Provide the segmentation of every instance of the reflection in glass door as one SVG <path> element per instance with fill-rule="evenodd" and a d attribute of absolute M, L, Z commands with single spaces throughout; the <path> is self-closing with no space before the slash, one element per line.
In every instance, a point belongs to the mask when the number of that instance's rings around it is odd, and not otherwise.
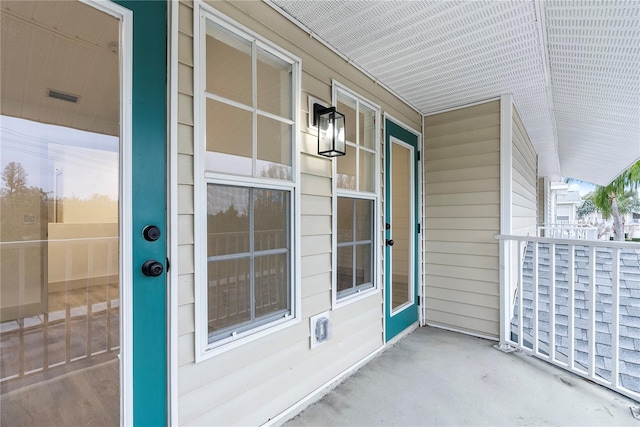
<path fill-rule="evenodd" d="M 118 425 L 120 421 L 119 351 L 120 347 L 119 215 L 120 85 L 120 20 L 81 2 L 35 2 L 3 1 L 1 5 L 1 105 L 0 164 L 2 181 L 0 191 L 0 347 L 1 425 Z"/>
<path fill-rule="evenodd" d="M 414 286 L 413 267 L 414 258 L 413 201 L 414 190 L 412 169 L 413 157 L 413 148 L 399 141 L 392 140 L 391 147 L 391 159 L 392 165 L 390 173 L 392 174 L 391 185 L 391 216 L 393 243 L 391 250 L 391 314 L 404 306 L 412 303 Z"/>

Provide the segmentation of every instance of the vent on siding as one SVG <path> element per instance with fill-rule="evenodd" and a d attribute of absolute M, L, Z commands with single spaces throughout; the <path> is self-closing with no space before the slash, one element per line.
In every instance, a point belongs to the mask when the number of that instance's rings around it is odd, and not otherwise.
<path fill-rule="evenodd" d="M 48 89 L 48 97 L 56 99 L 73 103 L 77 103 L 79 99 L 79 96 L 61 92 L 56 90 Z"/>

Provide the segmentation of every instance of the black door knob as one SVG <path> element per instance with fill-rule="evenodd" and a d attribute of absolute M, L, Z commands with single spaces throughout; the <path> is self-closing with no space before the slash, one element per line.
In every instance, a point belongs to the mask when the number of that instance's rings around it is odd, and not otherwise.
<path fill-rule="evenodd" d="M 386 245 L 389 246 L 393 246 L 394 244 L 394 240 L 390 239 L 386 239 Z"/>
<path fill-rule="evenodd" d="M 159 239 L 161 235 L 161 231 L 160 230 L 157 226 L 153 225 L 147 225 L 143 230 L 143 234 L 144 238 L 148 241 L 155 241 Z"/>
<path fill-rule="evenodd" d="M 159 262 L 155 260 L 148 260 L 143 263 L 142 267 L 142 271 L 145 276 L 154 277 L 160 276 L 163 273 L 164 269 L 163 265 Z"/>

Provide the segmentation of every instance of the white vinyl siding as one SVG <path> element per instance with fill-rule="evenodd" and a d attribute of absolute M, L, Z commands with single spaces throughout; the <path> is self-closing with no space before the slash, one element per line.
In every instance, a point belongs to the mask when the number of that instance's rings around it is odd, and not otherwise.
<path fill-rule="evenodd" d="M 513 115 L 512 124 L 512 229 L 512 234 L 517 235 L 528 235 L 535 236 L 537 232 L 538 200 L 537 155 L 515 106 L 511 109 Z"/>
<path fill-rule="evenodd" d="M 499 260 L 498 242 L 493 238 L 500 231 L 500 101 L 494 101 L 424 117 L 425 151 L 424 155 L 425 219 L 425 245 L 426 323 L 461 330 L 480 335 L 497 337 L 499 333 Z"/>
<path fill-rule="evenodd" d="M 383 300 L 381 291 L 332 311 L 332 160 L 318 156 L 315 131 L 308 128 L 307 99 L 310 95 L 329 103 L 332 95 L 332 79 L 336 79 L 414 128 L 420 128 L 420 115 L 349 65 L 263 2 L 241 2 L 211 1 L 209 5 L 264 38 L 302 59 L 302 92 L 300 96 L 300 109 L 294 113 L 301 127 L 294 139 L 298 157 L 300 202 L 300 257 L 301 320 L 293 325 L 195 364 L 194 301 L 194 242 L 193 219 L 194 207 L 193 48 L 193 3 L 184 1 L 179 6 L 178 70 L 179 74 L 178 115 L 178 209 L 179 235 L 178 260 L 173 262 L 178 270 L 178 389 L 177 417 L 179 425 L 261 425 L 287 409 L 372 353 L 383 345 Z M 310 334 L 308 318 L 331 309 L 332 339 L 311 351 L 309 344 Z"/>

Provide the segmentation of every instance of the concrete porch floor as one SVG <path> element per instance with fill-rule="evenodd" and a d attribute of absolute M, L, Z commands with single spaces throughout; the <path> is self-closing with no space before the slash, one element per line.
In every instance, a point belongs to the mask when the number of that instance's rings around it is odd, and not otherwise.
<path fill-rule="evenodd" d="M 286 423 L 285 426 L 401 426 L 523 426 L 640 426 L 640 421 L 633 418 L 630 408 L 638 403 L 533 357 L 516 352 L 505 354 L 493 348 L 495 342 L 434 328 L 424 327 L 416 330 L 382 353 L 317 402 Z"/>

